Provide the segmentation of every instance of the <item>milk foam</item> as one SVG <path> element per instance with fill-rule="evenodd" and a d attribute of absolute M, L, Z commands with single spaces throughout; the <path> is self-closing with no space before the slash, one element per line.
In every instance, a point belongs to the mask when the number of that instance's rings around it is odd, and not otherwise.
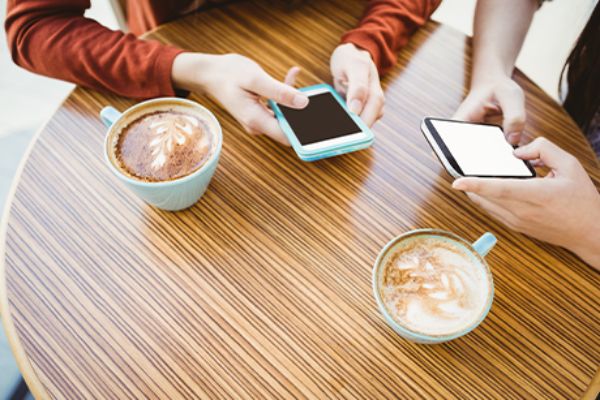
<path fill-rule="evenodd" d="M 163 167 L 168 159 L 173 155 L 177 145 L 184 146 L 188 142 L 195 139 L 194 136 L 198 135 L 200 138 L 196 144 L 198 151 L 208 152 L 210 144 L 210 140 L 209 127 L 204 127 L 205 123 L 194 116 L 185 114 L 171 114 L 168 118 L 151 122 L 149 127 L 151 131 L 149 141 L 149 146 L 151 150 L 152 157 L 149 161 L 152 169 L 157 170 Z"/>
<path fill-rule="evenodd" d="M 163 104 L 151 105 L 136 110 L 127 116 L 126 120 L 121 122 L 114 132 L 110 141 L 111 149 L 110 153 L 113 164 L 126 175 L 136 179 L 147 181 L 160 181 L 176 179 L 188 175 L 201 167 L 213 155 L 218 143 L 215 132 L 219 130 L 214 125 L 212 116 L 203 111 L 193 107 L 165 102 Z"/>
<path fill-rule="evenodd" d="M 382 270 L 380 281 L 380 293 L 386 309 L 393 319 L 411 331 L 428 335 L 450 335 L 466 329 L 477 322 L 487 307 L 491 287 L 486 267 L 465 248 L 450 241 L 429 236 L 420 236 L 400 243 L 389 251 Z"/>

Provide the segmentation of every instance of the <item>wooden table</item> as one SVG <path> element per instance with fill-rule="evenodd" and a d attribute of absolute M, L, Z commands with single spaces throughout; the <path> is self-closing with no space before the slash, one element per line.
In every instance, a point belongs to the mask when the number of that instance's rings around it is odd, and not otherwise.
<path fill-rule="evenodd" d="M 112 176 L 102 161 L 103 126 L 96 115 L 104 104 L 124 109 L 134 101 L 77 88 L 37 137 L 17 180 L 3 226 L 5 245 L 2 314 L 18 362 L 31 389 L 38 398 L 373 398 L 575 398 L 583 395 L 600 363 L 600 276 L 569 252 L 509 231 L 489 218 L 450 187 L 450 180 L 418 131 L 421 117 L 429 115 L 451 116 L 464 95 L 470 67 L 469 39 L 453 30 L 430 22 L 400 54 L 399 65 L 385 80 L 387 101 L 385 118 L 374 127 L 377 139 L 373 149 L 315 163 L 302 163 L 291 150 L 246 134 L 221 107 L 206 97 L 192 97 L 216 112 L 226 135 L 222 159 L 209 191 L 195 207 L 180 213 L 161 212 L 142 203 Z M 399 233 L 422 227 L 443 228 L 472 240 L 485 231 L 495 232 L 500 242 L 489 258 L 497 289 L 491 314 L 477 330 L 461 339 L 437 346 L 416 345 L 400 338 L 382 321 L 371 292 L 371 267 L 378 252 L 386 242 Z M 300 85 L 329 81 L 328 58 L 342 32 L 355 25 L 363 3 L 342 1 L 309 3 L 291 11 L 260 3 L 241 3 L 190 17 L 157 29 L 150 37 L 198 51 L 245 53 L 259 62 L 278 78 L 294 63 L 304 67 Z M 528 129 L 534 136 L 542 133 L 577 155 L 598 182 L 598 167 L 592 152 L 570 118 L 520 72 L 516 78 L 527 91 Z"/>

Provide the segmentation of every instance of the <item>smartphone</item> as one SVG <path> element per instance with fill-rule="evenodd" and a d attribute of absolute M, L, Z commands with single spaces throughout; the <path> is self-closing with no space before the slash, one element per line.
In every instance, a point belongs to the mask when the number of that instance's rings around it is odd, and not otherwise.
<path fill-rule="evenodd" d="M 513 155 L 514 147 L 507 142 L 503 131 L 500 126 L 489 124 L 472 123 L 431 117 L 423 118 L 421 129 L 427 140 L 437 156 L 449 174 L 456 178 L 461 177 L 527 178 L 532 178 L 536 176 L 535 170 L 528 161 L 522 160 Z"/>
<path fill-rule="evenodd" d="M 374 141 L 373 134 L 359 116 L 349 111 L 344 100 L 330 85 L 323 84 L 298 89 L 309 97 L 309 104 L 303 109 L 299 110 L 290 108 L 276 103 L 270 100 L 269 103 L 279 123 L 295 151 L 303 161 L 313 161 L 355 151 L 369 147 Z"/>

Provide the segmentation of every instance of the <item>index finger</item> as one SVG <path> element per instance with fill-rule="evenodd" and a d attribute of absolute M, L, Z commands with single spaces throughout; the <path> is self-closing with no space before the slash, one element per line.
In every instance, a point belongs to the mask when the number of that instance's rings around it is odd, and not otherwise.
<path fill-rule="evenodd" d="M 267 108 L 257 104 L 253 110 L 254 115 L 246 124 L 246 129 L 251 133 L 256 133 L 264 134 L 276 141 L 284 145 L 288 146 L 290 145 L 289 141 L 284 133 L 275 117 L 269 113 Z"/>
<path fill-rule="evenodd" d="M 550 141 L 542 137 L 539 137 L 527 145 L 517 148 L 514 152 L 515 156 L 525 160 L 533 160 L 540 159 L 545 165 L 554 170 L 566 170 L 578 164 L 577 160 L 574 156 Z"/>
<path fill-rule="evenodd" d="M 455 180 L 452 186 L 455 189 L 479 195 L 483 197 L 499 199 L 505 199 L 527 201 L 538 192 L 539 178 L 529 179 L 490 178 L 477 178 L 467 177 Z"/>
<path fill-rule="evenodd" d="M 353 112 L 357 114 L 361 113 L 365 105 L 369 90 L 369 65 L 365 62 L 355 62 L 348 66 L 346 75 L 348 79 L 347 98 L 348 108 Z"/>
<path fill-rule="evenodd" d="M 511 144 L 517 144 L 524 129 L 526 116 L 525 115 L 525 98 L 522 90 L 516 83 L 509 85 L 503 85 L 496 89 L 496 97 L 499 103 L 503 113 L 503 129 Z"/>
<path fill-rule="evenodd" d="M 379 81 L 378 76 L 373 76 L 370 85 L 370 91 L 366 103 L 362 112 L 360 116 L 363 120 L 369 127 L 373 125 L 380 117 L 383 113 L 384 101 L 384 94 Z"/>
<path fill-rule="evenodd" d="M 246 89 L 247 89 L 260 96 L 271 99 L 278 103 L 292 108 L 299 109 L 305 108 L 309 101 L 307 95 L 293 87 L 282 82 L 278 81 L 270 76 L 266 72 L 261 71 L 260 75 L 253 79 Z"/>

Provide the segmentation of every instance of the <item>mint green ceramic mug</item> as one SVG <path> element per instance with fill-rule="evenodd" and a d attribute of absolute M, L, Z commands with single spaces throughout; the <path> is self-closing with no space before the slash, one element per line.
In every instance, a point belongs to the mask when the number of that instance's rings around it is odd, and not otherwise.
<path fill-rule="evenodd" d="M 104 145 L 104 155 L 107 166 L 126 186 L 147 203 L 158 208 L 169 211 L 176 211 L 188 208 L 197 202 L 205 192 L 216 170 L 222 146 L 222 132 L 220 124 L 214 115 L 206 108 L 191 100 L 176 98 L 158 98 L 139 103 L 121 113 L 111 106 L 104 107 L 100 113 L 100 118 L 108 128 Z M 214 135 L 214 142 L 212 152 L 207 161 L 198 169 L 190 174 L 174 180 L 151 182 L 143 181 L 127 175 L 118 167 L 114 150 L 120 131 L 130 123 L 148 113 L 170 110 L 172 107 L 183 108 L 207 122 Z"/>
<path fill-rule="evenodd" d="M 497 240 L 494 235 L 488 232 L 472 243 L 450 232 L 433 229 L 417 229 L 398 236 L 386 244 L 377 257 L 373 270 L 372 279 L 373 292 L 379 309 L 388 325 L 403 338 L 419 343 L 434 344 L 452 340 L 467 334 L 474 329 L 485 319 L 491 308 L 494 295 L 493 277 L 485 258 L 494 246 Z M 429 265 L 422 260 L 428 257 L 430 248 L 438 248 L 444 250 L 429 260 L 444 260 L 432 261 Z M 467 312 L 464 319 L 456 319 L 456 325 L 444 325 L 453 318 L 460 318 Z M 430 307 L 439 307 L 441 314 L 429 313 Z M 462 308 L 459 301 L 468 301 L 473 307 Z M 399 318 L 398 309 L 407 316 L 412 313 L 411 318 Z M 437 267 L 446 275 L 445 280 L 438 271 Z M 466 295 L 475 290 L 478 295 L 474 296 Z M 427 297 L 422 301 L 422 296 L 431 296 L 432 302 Z M 385 274 L 396 274 L 385 279 Z M 412 318 L 416 322 L 412 324 L 407 321 Z M 457 268 L 458 264 L 462 264 L 465 268 Z M 476 278 L 470 280 L 469 274 Z M 420 325 L 422 329 L 414 328 Z"/>

